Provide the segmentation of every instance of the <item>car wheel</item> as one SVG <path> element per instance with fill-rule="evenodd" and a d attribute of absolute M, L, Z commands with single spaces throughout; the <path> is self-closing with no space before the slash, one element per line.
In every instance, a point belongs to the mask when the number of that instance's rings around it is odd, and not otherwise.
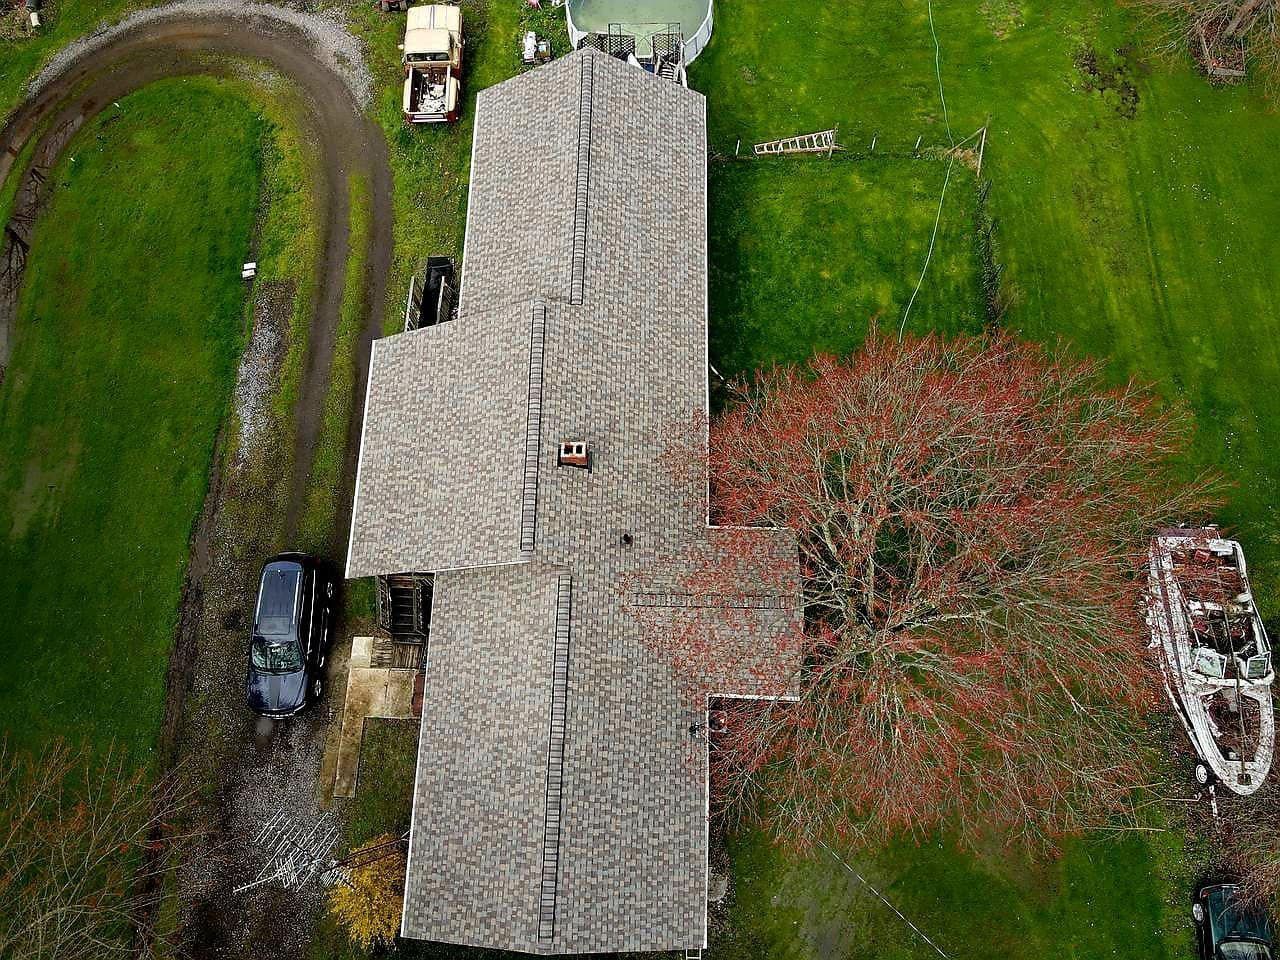
<path fill-rule="evenodd" d="M 312 694 L 314 699 L 318 700 L 320 697 L 323 690 L 323 682 L 319 677 L 313 682 L 312 689 Z"/>
<path fill-rule="evenodd" d="M 1195 903 L 1192 907 L 1192 915 L 1195 922 L 1200 923 L 1204 922 L 1205 914 L 1203 905 L 1199 903 Z"/>
<path fill-rule="evenodd" d="M 1196 763 L 1194 770 L 1195 781 L 1202 786 L 1206 786 L 1212 782 L 1213 778 L 1212 773 L 1206 763 Z"/>

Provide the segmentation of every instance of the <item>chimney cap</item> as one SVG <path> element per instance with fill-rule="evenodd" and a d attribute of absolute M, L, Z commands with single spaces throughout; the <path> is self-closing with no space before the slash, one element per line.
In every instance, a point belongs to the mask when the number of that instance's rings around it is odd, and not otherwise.
<path fill-rule="evenodd" d="M 560 442 L 558 457 L 558 464 L 562 466 L 568 466 L 586 469 L 590 468 L 590 451 L 586 442 L 578 439 L 565 439 Z"/>

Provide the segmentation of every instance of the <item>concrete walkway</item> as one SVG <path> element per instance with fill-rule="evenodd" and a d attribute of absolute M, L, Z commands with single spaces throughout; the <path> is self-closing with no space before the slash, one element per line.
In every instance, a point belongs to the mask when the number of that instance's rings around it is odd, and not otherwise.
<path fill-rule="evenodd" d="M 357 787 L 359 758 L 365 720 L 369 718 L 405 720 L 415 719 L 412 702 L 415 675 L 419 672 L 414 669 L 378 668 L 370 666 L 374 639 L 367 637 L 355 637 L 353 643 L 336 767 L 334 797 L 352 797 Z"/>

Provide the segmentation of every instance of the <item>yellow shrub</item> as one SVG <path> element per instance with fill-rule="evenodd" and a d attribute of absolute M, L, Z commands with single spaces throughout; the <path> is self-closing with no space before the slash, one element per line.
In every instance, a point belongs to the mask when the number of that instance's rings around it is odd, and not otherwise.
<path fill-rule="evenodd" d="M 352 942 L 366 949 L 392 944 L 399 930 L 407 859 L 403 850 L 389 845 L 395 838 L 388 834 L 375 838 L 356 850 L 354 854 L 377 847 L 382 848 L 369 854 L 378 859 L 350 868 L 348 880 L 335 886 L 330 896 L 329 909 L 331 914 L 346 931 Z"/>

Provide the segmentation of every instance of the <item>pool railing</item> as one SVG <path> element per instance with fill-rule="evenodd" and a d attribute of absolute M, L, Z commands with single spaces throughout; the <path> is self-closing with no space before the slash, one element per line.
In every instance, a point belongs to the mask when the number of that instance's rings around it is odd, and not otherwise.
<path fill-rule="evenodd" d="M 691 63 L 702 51 L 710 39 L 712 31 L 714 4 L 713 0 L 708 0 L 706 15 L 695 31 L 684 39 L 684 64 Z M 574 20 L 570 3 L 564 4 L 568 30 L 574 49 L 578 48 L 585 37 L 590 33 L 599 31 L 582 30 Z M 615 26 L 625 28 L 626 24 L 609 24 L 610 33 Z M 634 24 L 638 28 L 644 24 Z"/>

